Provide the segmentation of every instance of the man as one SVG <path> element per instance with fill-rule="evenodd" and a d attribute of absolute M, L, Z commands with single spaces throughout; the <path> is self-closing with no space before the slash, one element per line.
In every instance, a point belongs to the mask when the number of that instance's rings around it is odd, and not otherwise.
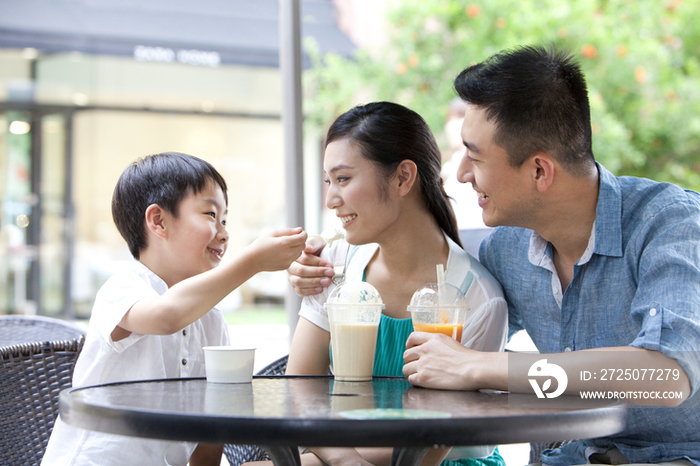
<path fill-rule="evenodd" d="M 471 183 L 478 195 L 485 225 L 497 227 L 480 247 L 480 260 L 502 284 L 509 308 L 509 334 L 525 329 L 548 362 L 562 367 L 569 376 L 565 393 L 575 395 L 587 390 L 624 393 L 631 403 L 626 430 L 612 437 L 574 442 L 542 454 L 543 463 L 554 465 L 602 463 L 667 463 L 700 465 L 700 395 L 695 395 L 700 385 L 700 366 L 697 353 L 700 340 L 700 194 L 674 186 L 637 178 L 614 176 L 594 160 L 591 148 L 590 113 L 585 80 L 579 67 L 568 54 L 542 47 L 524 47 L 496 55 L 463 71 L 454 81 L 458 95 L 469 103 L 461 133 L 467 151 L 457 172 L 460 182 Z M 487 388 L 533 393 L 527 377 L 530 364 L 541 358 L 471 351 L 439 335 L 413 333 L 406 345 L 404 373 L 412 384 L 426 387 L 471 390 Z M 304 270 L 297 264 L 292 264 L 290 282 L 303 294 L 319 286 L 319 280 L 293 276 L 316 276 L 327 267 L 305 255 L 301 262 L 318 267 Z M 652 380 L 639 377 L 645 368 L 674 375 Z M 584 372 L 598 375 L 594 381 L 578 376 Z M 623 377 L 609 377 L 611 371 Z"/>

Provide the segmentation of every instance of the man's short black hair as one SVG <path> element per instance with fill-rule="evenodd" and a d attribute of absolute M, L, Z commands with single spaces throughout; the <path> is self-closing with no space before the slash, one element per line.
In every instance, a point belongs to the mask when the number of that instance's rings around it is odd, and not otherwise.
<path fill-rule="evenodd" d="M 586 82 L 579 65 L 571 55 L 552 46 L 527 46 L 501 52 L 480 63 L 463 70 L 455 80 L 455 88 L 459 96 L 470 104 L 485 109 L 487 118 L 496 124 L 494 142 L 506 150 L 511 166 L 519 167 L 533 154 L 540 151 L 551 154 L 565 169 L 574 174 L 584 173 L 588 164 L 595 160 L 592 152 L 590 112 Z"/>
<path fill-rule="evenodd" d="M 197 193 L 204 189 L 209 182 L 214 182 L 221 187 L 227 204 L 228 203 L 226 182 L 214 167 L 206 161 L 190 155 L 174 152 L 165 152 L 140 158 L 127 167 L 119 178 L 113 194 L 112 203 L 112 215 L 119 232 L 126 241 L 133 257 L 139 260 L 140 253 L 147 245 L 145 218 L 146 209 L 152 204 L 156 204 L 177 217 L 180 203 L 189 193 Z"/>

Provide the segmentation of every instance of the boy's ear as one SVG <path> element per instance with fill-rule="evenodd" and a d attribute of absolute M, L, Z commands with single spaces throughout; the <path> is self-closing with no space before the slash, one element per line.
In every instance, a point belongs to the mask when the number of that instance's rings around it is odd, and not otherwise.
<path fill-rule="evenodd" d="M 409 193 L 417 178 L 417 166 L 413 161 L 406 159 L 401 162 L 397 168 L 396 175 L 397 176 L 399 195 L 404 196 Z"/>
<path fill-rule="evenodd" d="M 165 210 L 156 204 L 152 204 L 147 207 L 145 214 L 145 221 L 147 230 L 159 237 L 163 238 L 167 238 L 167 231 L 165 223 Z"/>

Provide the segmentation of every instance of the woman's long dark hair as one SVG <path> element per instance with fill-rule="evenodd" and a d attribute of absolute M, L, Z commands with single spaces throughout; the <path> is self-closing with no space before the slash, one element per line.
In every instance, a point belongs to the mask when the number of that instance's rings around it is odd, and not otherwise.
<path fill-rule="evenodd" d="M 394 174 L 397 167 L 404 160 L 410 160 L 417 165 L 418 185 L 423 202 L 442 230 L 454 241 L 461 246 L 457 224 L 451 204 L 443 186 L 441 175 L 441 155 L 433 134 L 424 119 L 415 112 L 401 105 L 389 102 L 375 102 L 355 107 L 338 117 L 330 127 L 326 140 L 326 146 L 336 140 L 347 139 L 358 145 L 363 156 L 377 165 L 382 171 L 385 179 Z"/>

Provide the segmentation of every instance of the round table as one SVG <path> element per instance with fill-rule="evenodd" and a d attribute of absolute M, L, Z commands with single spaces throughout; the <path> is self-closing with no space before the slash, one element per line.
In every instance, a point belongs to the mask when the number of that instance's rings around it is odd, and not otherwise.
<path fill-rule="evenodd" d="M 460 446 L 552 441 L 607 436 L 623 431 L 626 422 L 627 404 L 618 401 L 581 399 L 567 396 L 540 400 L 533 395 L 435 390 L 414 387 L 404 378 L 376 377 L 370 382 L 339 382 L 330 377 L 276 377 L 255 377 L 249 384 L 212 384 L 203 379 L 172 379 L 111 384 L 66 390 L 60 394 L 60 411 L 62 419 L 70 425 L 97 431 L 148 438 L 215 443 L 251 444 L 264 446 L 276 464 L 299 464 L 298 446 L 372 446 L 395 447 L 394 464 L 418 464 L 427 450 L 434 446 Z"/>

